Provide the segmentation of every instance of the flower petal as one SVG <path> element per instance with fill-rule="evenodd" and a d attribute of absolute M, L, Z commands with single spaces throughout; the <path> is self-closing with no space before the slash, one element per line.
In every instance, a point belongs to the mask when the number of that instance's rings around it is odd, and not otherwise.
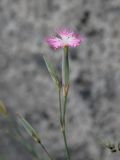
<path fill-rule="evenodd" d="M 62 47 L 62 40 L 56 37 L 48 37 L 46 40 L 46 41 L 52 48 L 57 49 Z"/>

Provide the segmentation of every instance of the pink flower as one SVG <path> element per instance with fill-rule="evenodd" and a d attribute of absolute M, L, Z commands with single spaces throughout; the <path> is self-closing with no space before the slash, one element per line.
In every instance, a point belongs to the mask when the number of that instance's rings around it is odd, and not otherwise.
<path fill-rule="evenodd" d="M 60 31 L 59 29 L 56 33 L 56 36 L 51 36 L 46 38 L 46 42 L 50 45 L 49 46 L 55 49 L 64 48 L 65 46 L 72 47 L 76 47 L 80 45 L 84 40 L 84 37 L 78 34 L 77 34 L 74 32 L 68 29 L 62 29 Z"/>

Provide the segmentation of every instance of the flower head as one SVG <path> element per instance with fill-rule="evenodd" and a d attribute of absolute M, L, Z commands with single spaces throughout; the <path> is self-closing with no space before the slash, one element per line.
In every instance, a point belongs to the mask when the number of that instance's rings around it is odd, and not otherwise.
<path fill-rule="evenodd" d="M 64 48 L 65 46 L 72 47 L 76 47 L 80 45 L 84 40 L 84 37 L 80 36 L 82 35 L 77 34 L 69 29 L 60 29 L 62 30 L 58 30 L 56 33 L 56 36 L 53 36 L 47 37 L 46 41 L 49 45 L 51 47 L 55 49 Z"/>

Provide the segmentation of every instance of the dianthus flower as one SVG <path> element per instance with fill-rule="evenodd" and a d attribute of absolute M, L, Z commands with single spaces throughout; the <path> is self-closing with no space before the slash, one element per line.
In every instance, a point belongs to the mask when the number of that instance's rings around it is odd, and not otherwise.
<path fill-rule="evenodd" d="M 68 47 L 76 47 L 80 45 L 84 40 L 84 37 L 78 34 L 77 34 L 69 29 L 61 29 L 57 31 L 55 36 L 51 36 L 46 38 L 46 42 L 50 45 L 49 46 L 55 49 L 63 48 L 67 46 Z"/>

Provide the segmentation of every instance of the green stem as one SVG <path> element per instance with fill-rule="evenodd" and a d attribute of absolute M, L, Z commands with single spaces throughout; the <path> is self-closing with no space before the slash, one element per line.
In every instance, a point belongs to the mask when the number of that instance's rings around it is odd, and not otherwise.
<path fill-rule="evenodd" d="M 62 125 L 62 112 L 61 99 L 61 89 L 60 87 L 58 93 L 59 91 L 58 95 L 59 93 L 59 105 L 60 117 L 60 125 Z"/>
<path fill-rule="evenodd" d="M 65 127 L 66 129 L 65 120 L 66 110 L 67 100 L 67 96 L 63 98 L 65 98 L 64 101 L 63 110 L 64 108 L 63 115 L 62 114 L 61 100 L 61 93 L 59 89 L 59 103 L 60 115 L 60 119 L 61 131 L 63 136 L 65 147 L 66 152 L 68 160 L 70 160 L 69 148 L 68 147 L 66 133 Z"/>
<path fill-rule="evenodd" d="M 66 122 L 65 121 L 66 115 L 67 103 L 67 96 L 68 95 L 64 96 L 64 100 L 63 109 L 63 115 L 62 122 L 64 125 L 65 127 Z"/>
<path fill-rule="evenodd" d="M 66 46 L 65 48 L 64 46 L 64 51 L 62 57 L 62 82 L 63 86 L 65 86 L 69 84 L 69 57 L 68 52 L 69 48 Z"/>
<path fill-rule="evenodd" d="M 64 100 L 63 109 L 64 109 L 63 114 L 62 126 L 63 124 L 62 128 L 63 126 L 62 132 L 64 140 L 65 148 L 66 148 L 66 152 L 68 159 L 69 160 L 70 160 L 70 155 L 68 146 L 67 142 L 66 131 L 66 120 L 65 122 L 66 118 L 65 120 L 66 116 L 66 112 L 67 102 L 67 96 L 68 95 L 64 96 Z"/>
<path fill-rule="evenodd" d="M 66 148 L 66 152 L 68 160 L 72 159 L 70 157 L 70 155 L 68 146 L 67 142 L 66 133 L 65 127 L 62 132 L 64 140 L 65 148 Z"/>
<path fill-rule="evenodd" d="M 45 147 L 41 142 L 40 144 L 42 148 L 48 156 L 50 160 L 54 160 L 49 153 Z"/>
<path fill-rule="evenodd" d="M 66 117 L 67 101 L 68 92 L 69 88 L 69 56 L 68 51 L 69 47 L 67 45 L 66 47 L 65 45 L 64 50 L 62 58 L 62 79 L 63 95 L 63 108 L 62 121 L 61 126 L 63 138 L 64 140 L 65 148 L 68 160 L 70 160 L 70 155 L 67 141 L 66 132 L 66 121 L 65 123 Z"/>

